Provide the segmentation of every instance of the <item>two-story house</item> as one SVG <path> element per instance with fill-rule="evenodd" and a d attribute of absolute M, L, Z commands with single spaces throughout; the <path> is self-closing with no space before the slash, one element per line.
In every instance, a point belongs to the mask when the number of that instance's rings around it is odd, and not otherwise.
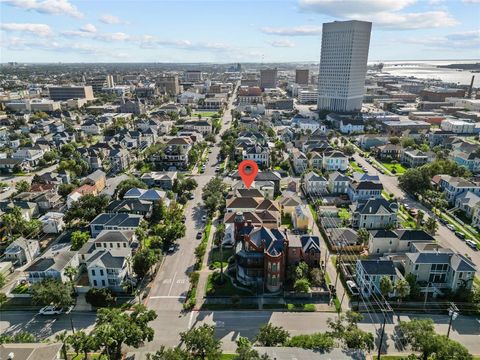
<path fill-rule="evenodd" d="M 331 194 L 346 194 L 350 183 L 350 179 L 348 177 L 337 171 L 334 172 L 329 174 L 328 179 L 328 189 Z"/>
<path fill-rule="evenodd" d="M 325 194 L 327 193 L 328 181 L 322 176 L 312 171 L 311 171 L 304 176 L 304 181 L 305 191 L 307 194 L 314 195 L 320 195 Z"/>
<path fill-rule="evenodd" d="M 449 175 L 438 175 L 433 177 L 433 182 L 439 185 L 438 186 L 445 194 L 446 199 L 449 203 L 454 204 L 457 197 L 464 193 L 471 192 L 475 194 L 480 194 L 480 187 L 478 184 L 466 179 L 459 177 L 453 177 Z"/>
<path fill-rule="evenodd" d="M 364 297 L 368 298 L 374 294 L 381 295 L 380 286 L 380 282 L 383 277 L 388 277 L 394 284 L 399 278 L 403 278 L 401 274 L 395 266 L 393 261 L 389 260 L 357 260 L 356 265 L 356 281 L 359 289 Z M 394 292 L 392 292 L 389 296 L 394 296 Z"/>
<path fill-rule="evenodd" d="M 353 228 L 378 229 L 385 229 L 391 227 L 396 227 L 397 223 L 397 216 L 398 204 L 393 201 L 388 201 L 382 198 L 378 199 L 371 199 L 364 201 L 360 201 L 352 205 L 353 214 L 352 221 Z"/>
<path fill-rule="evenodd" d="M 348 168 L 348 157 L 341 152 L 337 150 L 327 151 L 323 152 L 322 166 L 324 170 L 331 171 L 335 171 L 337 170 L 342 171 L 346 171 Z"/>

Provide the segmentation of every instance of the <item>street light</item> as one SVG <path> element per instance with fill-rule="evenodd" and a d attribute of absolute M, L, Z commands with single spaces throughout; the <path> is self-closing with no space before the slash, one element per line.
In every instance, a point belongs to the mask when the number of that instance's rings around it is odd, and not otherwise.
<path fill-rule="evenodd" d="M 449 338 L 452 322 L 458 317 L 459 313 L 458 309 L 454 303 L 451 303 L 451 305 L 449 309 L 449 325 L 447 333 L 447 338 Z"/>

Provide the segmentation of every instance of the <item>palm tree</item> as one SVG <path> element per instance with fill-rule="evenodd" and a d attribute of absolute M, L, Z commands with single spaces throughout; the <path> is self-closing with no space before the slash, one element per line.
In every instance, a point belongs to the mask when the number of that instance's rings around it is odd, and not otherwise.
<path fill-rule="evenodd" d="M 434 236 L 438 228 L 438 224 L 436 220 L 432 217 L 429 217 L 426 222 L 425 227 L 426 231 L 430 234 Z"/>
<path fill-rule="evenodd" d="M 65 276 L 68 277 L 69 280 L 72 287 L 72 292 L 75 293 L 75 291 L 74 280 L 78 273 L 78 269 L 71 266 L 67 266 L 65 269 Z"/>
<path fill-rule="evenodd" d="M 380 290 L 383 296 L 386 296 L 394 290 L 394 286 L 391 280 L 388 276 L 383 276 L 380 280 Z"/>
<path fill-rule="evenodd" d="M 398 299 L 400 303 L 402 299 L 406 297 L 410 294 L 410 286 L 408 282 L 404 279 L 398 279 L 395 284 L 395 289 Z"/>
<path fill-rule="evenodd" d="M 417 214 L 415 218 L 416 222 L 416 228 L 420 228 L 424 217 L 424 212 L 422 210 L 418 210 Z"/>
<path fill-rule="evenodd" d="M 62 344 L 62 355 L 65 360 L 67 360 L 67 344 L 69 337 L 66 331 L 63 332 L 55 336 L 55 340 L 61 342 Z"/>

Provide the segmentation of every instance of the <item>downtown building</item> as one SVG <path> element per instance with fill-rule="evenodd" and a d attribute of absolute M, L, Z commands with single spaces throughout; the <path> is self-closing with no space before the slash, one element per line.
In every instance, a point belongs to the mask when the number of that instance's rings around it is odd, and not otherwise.
<path fill-rule="evenodd" d="M 76 86 L 72 85 L 70 86 L 51 86 L 48 88 L 49 92 L 49 96 L 51 100 L 58 101 L 65 101 L 71 99 L 79 99 L 94 100 L 94 95 L 93 90 L 91 86 Z"/>
<path fill-rule="evenodd" d="M 276 88 L 277 84 L 277 75 L 278 71 L 277 68 L 273 68 L 275 69 L 264 69 L 260 71 L 260 86 L 262 90 L 269 88 Z"/>
<path fill-rule="evenodd" d="M 353 20 L 341 22 L 337 21 L 323 24 L 320 66 L 319 71 L 318 98 L 318 109 L 336 112 L 351 112 L 361 110 L 363 98 L 371 29 L 372 23 Z"/>

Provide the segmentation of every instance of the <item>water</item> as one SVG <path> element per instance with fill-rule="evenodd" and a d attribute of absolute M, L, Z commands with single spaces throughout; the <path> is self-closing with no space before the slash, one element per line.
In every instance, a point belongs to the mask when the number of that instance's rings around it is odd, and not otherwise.
<path fill-rule="evenodd" d="M 463 85 L 470 85 L 472 75 L 475 75 L 474 86 L 476 87 L 480 87 L 480 73 L 473 73 L 470 71 L 461 70 L 446 68 L 438 68 L 437 65 L 462 64 L 479 63 L 480 60 L 448 61 L 449 60 L 441 61 L 420 61 L 381 61 L 384 63 L 383 72 L 391 74 L 395 76 L 412 76 L 421 79 L 437 79 L 445 82 Z M 371 62 L 375 64 L 379 62 Z"/>

